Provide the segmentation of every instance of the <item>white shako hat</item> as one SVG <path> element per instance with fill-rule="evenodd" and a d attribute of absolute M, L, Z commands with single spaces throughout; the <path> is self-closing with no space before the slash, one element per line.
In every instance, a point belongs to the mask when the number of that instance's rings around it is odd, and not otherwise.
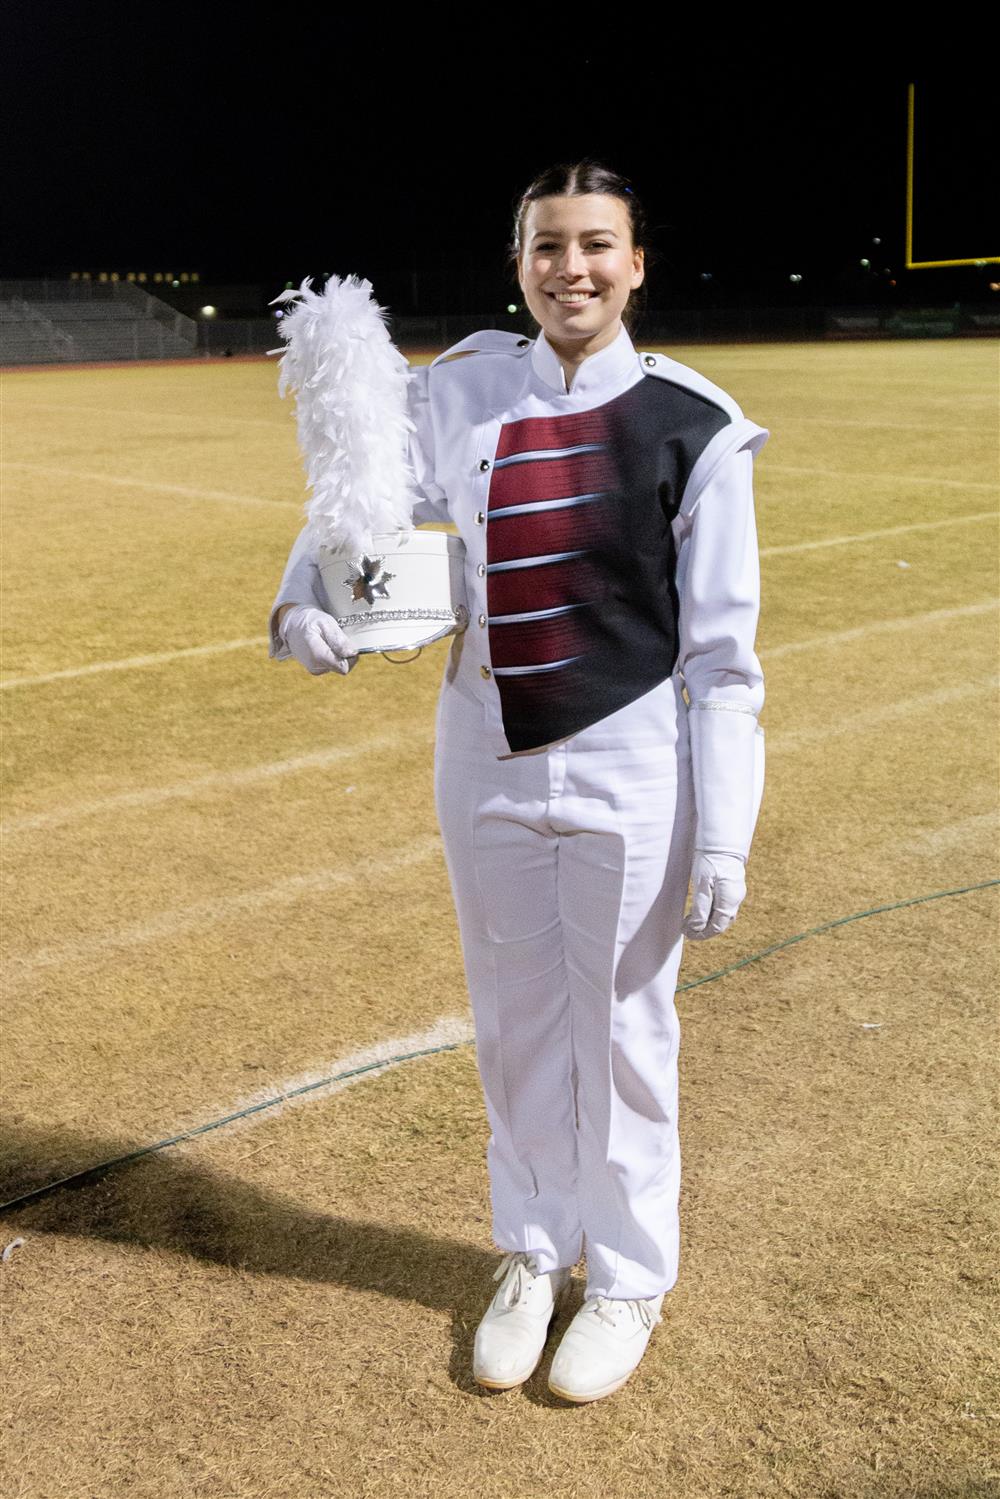
<path fill-rule="evenodd" d="M 465 547 L 459 535 L 413 529 L 373 536 L 372 551 L 358 554 L 319 547 L 319 570 L 333 613 L 358 653 L 413 649 L 466 629 L 469 621 L 465 580 Z"/>
<path fill-rule="evenodd" d="M 406 433 L 415 430 L 407 408 L 406 386 L 412 374 L 403 355 L 394 347 L 368 280 L 330 276 L 322 293 L 311 291 L 311 278 L 277 296 L 271 303 L 294 303 L 278 325 L 285 347 L 267 351 L 279 355 L 279 395 L 295 390 L 298 439 L 313 495 L 304 508 L 331 611 L 360 653 L 417 648 L 467 627 L 469 619 L 465 580 L 465 548 L 458 535 L 414 529 L 411 510 L 420 493 L 406 455 Z"/>

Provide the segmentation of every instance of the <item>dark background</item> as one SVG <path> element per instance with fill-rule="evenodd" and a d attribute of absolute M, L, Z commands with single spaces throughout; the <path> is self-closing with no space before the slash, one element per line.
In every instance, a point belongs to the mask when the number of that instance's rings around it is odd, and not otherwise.
<path fill-rule="evenodd" d="M 992 301 L 1000 266 L 904 272 L 907 84 L 917 83 L 915 259 L 1000 254 L 988 112 L 989 76 L 875 60 L 829 63 L 752 54 L 721 15 L 706 15 L 702 33 L 684 38 L 656 13 L 470 10 L 362 14 L 228 11 L 52 3 L 40 7 L 7 6 L 0 79 L 5 117 L 1 190 L 7 218 L 0 275 L 10 278 L 137 270 L 198 271 L 200 284 L 255 282 L 260 308 L 285 285 L 330 272 L 368 276 L 378 298 L 400 313 L 478 312 L 518 298 L 504 268 L 515 202 L 532 177 L 550 163 L 593 153 L 627 176 L 646 203 L 653 231 L 646 255 L 650 307 Z M 837 53 L 869 59 L 871 50 L 841 37 Z"/>

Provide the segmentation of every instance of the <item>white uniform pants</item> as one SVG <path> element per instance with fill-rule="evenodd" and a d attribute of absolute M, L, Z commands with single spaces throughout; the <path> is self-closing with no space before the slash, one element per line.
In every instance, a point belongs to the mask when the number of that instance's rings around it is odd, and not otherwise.
<path fill-rule="evenodd" d="M 676 676 L 620 711 L 552 746 L 512 755 L 480 703 L 445 682 L 439 708 L 434 792 L 457 914 L 475 1027 L 478 1064 L 491 1132 L 487 1152 L 495 1242 L 501 1249 L 535 1253 L 541 1272 L 575 1263 L 586 1250 L 588 1295 L 647 1298 L 672 1288 L 679 1272 L 678 1018 L 674 998 L 683 945 L 681 927 L 693 854 L 694 801 L 685 705 Z"/>

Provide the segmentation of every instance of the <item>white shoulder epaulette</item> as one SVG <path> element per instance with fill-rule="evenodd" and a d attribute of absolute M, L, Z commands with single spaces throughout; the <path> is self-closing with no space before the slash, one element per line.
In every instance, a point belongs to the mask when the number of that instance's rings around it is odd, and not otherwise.
<path fill-rule="evenodd" d="M 500 353 L 522 355 L 531 347 L 532 340 L 516 333 L 498 329 L 485 329 L 471 335 L 453 345 L 433 360 L 430 367 L 432 368 L 443 363 L 477 353 Z"/>
<path fill-rule="evenodd" d="M 744 414 L 737 402 L 723 390 L 698 372 L 666 355 L 641 350 L 638 356 L 643 372 L 684 387 L 717 405 L 735 421 L 743 418 Z"/>

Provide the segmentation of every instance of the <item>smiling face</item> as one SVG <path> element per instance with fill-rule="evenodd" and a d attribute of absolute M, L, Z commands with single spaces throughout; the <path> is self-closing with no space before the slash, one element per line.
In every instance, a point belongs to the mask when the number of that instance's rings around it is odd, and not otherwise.
<path fill-rule="evenodd" d="M 643 250 L 633 248 L 627 210 L 623 199 L 606 193 L 574 196 L 552 196 L 534 200 L 527 209 L 517 276 L 528 308 L 557 353 L 572 358 L 584 357 L 611 343 L 619 332 L 622 312 L 632 291 L 641 284 L 644 276 Z"/>

